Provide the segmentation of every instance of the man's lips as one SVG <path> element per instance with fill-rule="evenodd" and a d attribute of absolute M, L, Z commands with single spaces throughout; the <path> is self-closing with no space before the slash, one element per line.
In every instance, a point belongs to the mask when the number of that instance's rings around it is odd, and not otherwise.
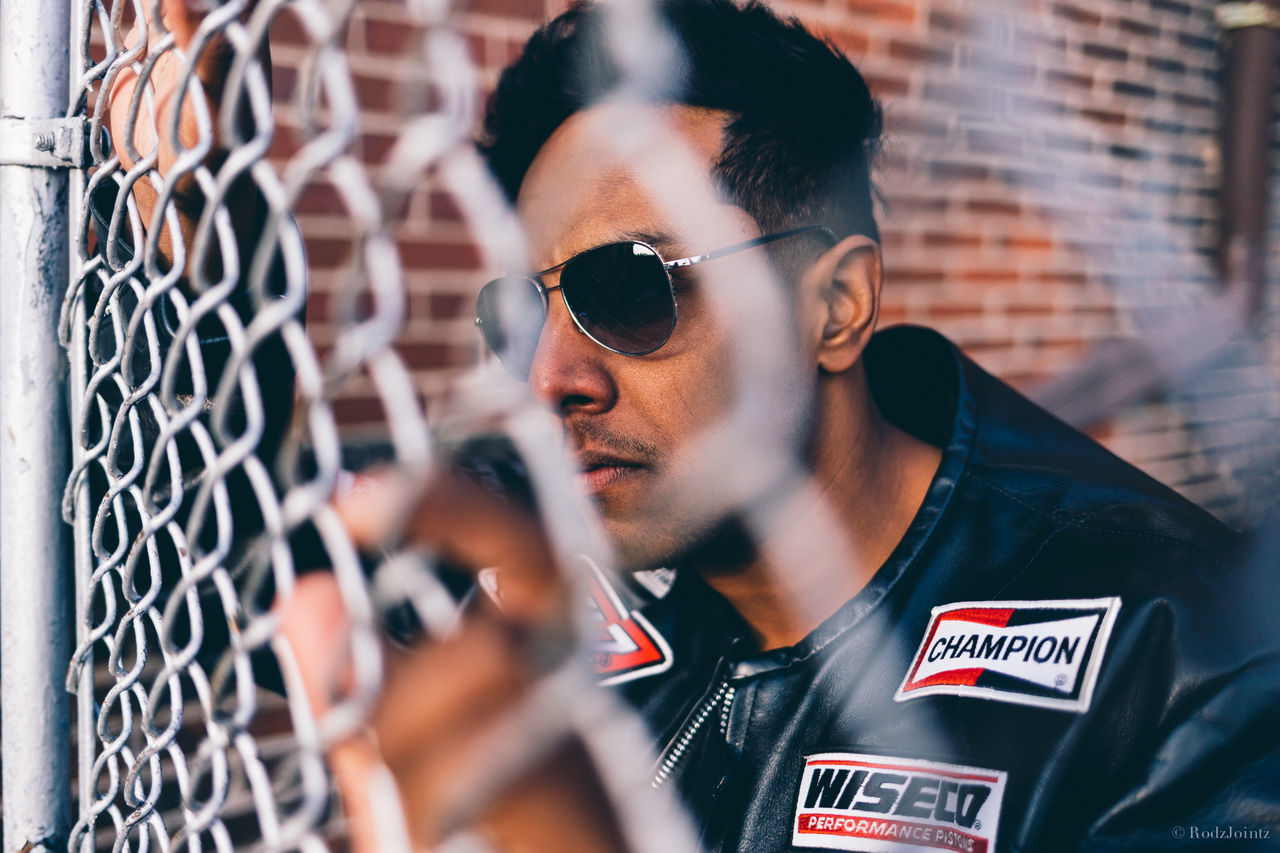
<path fill-rule="evenodd" d="M 613 486 L 631 479 L 645 471 L 646 467 L 643 463 L 610 454 L 586 451 L 577 453 L 576 457 L 580 471 L 576 478 L 579 487 L 589 495 L 597 495 Z"/>

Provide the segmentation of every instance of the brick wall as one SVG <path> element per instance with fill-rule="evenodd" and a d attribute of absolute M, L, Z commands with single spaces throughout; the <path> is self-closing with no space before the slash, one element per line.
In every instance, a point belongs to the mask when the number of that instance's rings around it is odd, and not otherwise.
<path fill-rule="evenodd" d="M 1048 378 L 1065 373 L 1098 344 L 1145 329 L 1217 290 L 1214 255 L 1218 169 L 1217 127 L 1219 46 L 1208 0 L 826 0 L 790 0 L 778 5 L 829 37 L 857 62 L 887 106 L 889 141 L 881 172 L 886 265 L 884 322 L 926 323 L 950 335 L 983 365 L 1034 396 Z M 1237 524 L 1255 516 L 1274 494 L 1278 345 L 1275 288 L 1264 301 L 1258 338 L 1241 341 L 1226 355 L 1089 427 L 1117 451 Z M 399 236 L 409 296 L 409 320 L 401 348 L 427 398 L 438 392 L 451 374 L 474 361 L 478 352 L 469 312 L 480 274 L 479 259 L 451 196 L 427 180 L 403 210 Z M 370 164 L 382 163 L 400 125 L 401 107 L 416 91 L 418 36 L 398 2 L 362 1 L 345 36 L 363 114 L 362 154 Z M 344 213 L 334 193 L 317 183 L 300 218 L 314 269 L 309 323 L 321 347 L 333 338 L 333 297 L 349 247 Z M 475 0 L 458 17 L 486 88 L 536 25 L 560 6 L 535 0 Z M 289 154 L 290 100 L 307 39 L 287 14 L 275 26 L 274 50 L 282 133 L 275 154 Z M 381 411 L 368 385 L 356 381 L 339 403 L 339 414 L 352 438 L 378 436 Z"/>

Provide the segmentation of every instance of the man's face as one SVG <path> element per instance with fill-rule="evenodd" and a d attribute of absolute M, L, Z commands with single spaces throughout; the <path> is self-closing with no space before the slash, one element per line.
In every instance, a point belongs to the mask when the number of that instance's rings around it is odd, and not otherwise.
<path fill-rule="evenodd" d="M 609 352 L 577 329 L 558 291 L 553 291 L 529 379 L 531 390 L 563 422 L 567 444 L 582 471 L 578 482 L 592 497 L 624 563 L 632 569 L 659 564 L 698 541 L 720 518 L 704 516 L 676 497 L 735 466 L 759 464 L 740 455 L 716 461 L 696 440 L 741 402 L 741 358 L 735 356 L 731 327 L 741 332 L 742 324 L 724 317 L 723 304 L 708 291 L 727 286 L 741 294 L 742 281 L 768 268 L 763 250 L 755 249 L 674 273 L 679 318 L 669 341 L 656 352 L 639 358 Z M 522 185 L 516 205 L 527 234 L 534 268 L 548 268 L 590 248 L 632 238 L 651 244 L 667 260 L 700 254 L 760 235 L 757 224 L 745 212 L 724 202 L 714 190 L 710 172 L 721 151 L 725 114 L 679 106 L 647 107 L 610 105 L 576 113 L 557 130 L 539 152 Z M 637 120 L 649 129 L 662 126 L 665 132 L 623 155 L 619 150 L 618 127 L 635 127 Z M 547 287 L 559 284 L 556 272 L 544 278 Z"/>

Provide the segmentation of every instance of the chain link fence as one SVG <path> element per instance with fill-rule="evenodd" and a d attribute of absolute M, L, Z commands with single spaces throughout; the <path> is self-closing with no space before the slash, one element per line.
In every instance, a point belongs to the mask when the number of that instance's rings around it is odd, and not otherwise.
<path fill-rule="evenodd" d="M 60 336 L 72 356 L 74 463 L 62 510 L 86 542 L 77 565 L 76 644 L 66 685 L 80 696 L 79 812 L 67 849 L 323 849 L 338 836 L 322 748 L 359 721 L 381 679 L 374 590 L 329 503 L 345 461 L 331 400 L 354 380 L 371 382 L 384 406 L 393 462 L 420 471 L 428 461 L 427 429 L 410 374 L 392 346 L 405 318 L 405 297 L 389 214 L 427 171 L 479 172 L 467 150 L 476 89 L 461 36 L 451 29 L 446 5 L 420 1 L 409 10 L 425 35 L 416 52 L 432 100 L 406 119 L 388 164 L 375 173 L 356 154 L 360 112 L 342 41 L 354 3 L 286 0 L 213 4 L 177 24 L 172 3 L 120 1 L 77 4 L 72 113 L 88 115 L 92 170 L 74 195 L 73 278 L 63 308 Z M 331 565 L 357 625 L 350 642 L 356 682 L 348 701 L 318 720 L 274 652 L 281 603 L 288 600 L 300 570 Z M 337 339 L 319 354 L 304 325 L 309 260 L 294 216 L 301 196 L 320 178 L 335 188 L 349 222 L 352 251 L 343 268 Z M 267 39 L 281 16 L 304 31 L 310 44 L 289 104 L 297 135 L 287 158 L 265 161 L 277 133 Z"/>
<path fill-rule="evenodd" d="M 64 685 L 75 697 L 76 814 L 65 838 L 68 851 L 229 850 L 323 850 L 342 843 L 345 831 L 324 760 L 327 748 L 360 725 L 381 687 L 385 631 L 407 638 L 446 631 L 456 610 L 456 587 L 420 552 L 360 555 L 330 502 L 368 455 L 347 443 L 333 403 L 355 386 L 378 401 L 387 439 L 379 458 L 414 476 L 430 468 L 440 434 L 499 424 L 539 468 L 527 398 L 481 371 L 455 388 L 451 407 L 429 431 L 416 379 L 395 346 L 407 315 L 407 295 L 395 232 L 408 198 L 427 179 L 447 188 L 464 213 L 487 266 L 519 269 L 523 248 L 510 212 L 470 146 L 481 84 L 449 6 L 441 0 L 409 0 L 406 10 L 421 38 L 410 52 L 415 83 L 385 159 L 374 167 L 362 156 L 359 96 L 344 44 L 355 0 L 239 0 L 201 5 L 157 0 L 74 0 L 70 5 L 70 101 L 66 116 L 85 140 L 86 168 L 69 169 L 70 271 L 57 337 L 69 358 L 71 468 L 60 511 L 74 531 L 74 639 Z M 302 574 L 332 568 L 354 627 L 345 648 L 354 673 L 341 701 L 318 716 L 306 698 L 292 651 L 280 638 L 281 613 Z M 320 345 L 307 328 L 306 305 L 314 272 L 298 217 L 305 195 L 319 183 L 333 189 L 351 250 L 325 276 L 334 283 L 332 337 Z M 269 41 L 281 25 L 302 34 L 304 56 L 287 99 L 273 92 Z M 585 681 L 566 677 L 542 722 L 599 699 Z M 593 552 L 597 533 L 553 514 L 548 521 L 565 552 Z M 526 727 L 551 742 L 560 727 Z M 23 700 L 5 683 L 5 711 Z M 50 789 L 70 783 L 52 767 Z M 36 559 L 59 566 L 66 557 L 56 552 Z M 291 117 L 287 134 L 276 123 L 282 111 Z M 69 728 L 55 713 L 47 726 Z"/>

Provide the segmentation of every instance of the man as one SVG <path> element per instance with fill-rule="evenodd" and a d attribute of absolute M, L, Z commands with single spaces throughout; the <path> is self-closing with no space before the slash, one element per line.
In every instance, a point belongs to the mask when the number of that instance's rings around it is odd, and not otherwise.
<path fill-rule="evenodd" d="M 832 48 L 758 4 L 739 7 L 725 0 L 665 0 L 656 5 L 657 39 L 626 40 L 656 21 L 622 18 L 629 6 L 576 6 L 537 33 L 497 88 L 481 147 L 526 227 L 532 273 L 499 278 L 480 295 L 478 324 L 501 361 L 555 417 L 618 559 L 651 594 L 637 616 L 621 605 L 609 618 L 656 651 L 647 665 L 623 671 L 602 660 L 603 675 L 639 710 L 657 747 L 651 785 L 676 793 L 709 851 L 1158 849 L 1196 842 L 1185 826 L 1280 827 L 1276 798 L 1278 652 L 1260 586 L 1224 567 L 1238 542 L 1211 517 L 1024 400 L 931 332 L 910 328 L 874 334 L 882 276 L 870 172 L 880 133 L 878 109 L 858 72 Z M 555 549 L 534 519 L 462 479 L 443 477 L 417 497 L 404 534 L 473 568 L 498 567 L 503 608 L 467 622 L 456 636 L 392 664 L 369 738 L 344 743 L 331 756 L 363 846 L 378 848 L 377 810 L 393 780 L 416 840 L 435 842 L 455 826 L 456 779 L 494 743 L 487 739 L 537 679 L 519 640 L 567 618 Z M 480 821 L 499 850 L 618 850 L 629 846 L 623 821 L 599 790 L 587 751 L 574 742 L 513 784 Z M 314 577 L 299 585 L 284 618 L 313 703 L 324 706 L 343 615 L 334 583 Z M 339 504 L 355 539 L 381 543 L 405 495 L 389 480 Z"/>
<path fill-rule="evenodd" d="M 621 687 L 647 720 L 660 751 L 653 784 L 676 788 L 711 850 L 850 849 L 1056 849 L 1173 846 L 1178 825 L 1276 823 L 1276 810 L 1274 789 L 1277 646 L 1258 614 L 1224 591 L 1233 539 L 1216 521 L 991 379 L 934 333 L 903 329 L 872 336 L 882 277 L 868 168 L 879 141 L 878 109 L 851 64 L 795 24 L 780 23 L 763 6 L 674 1 L 657 4 L 662 21 L 677 38 L 677 79 L 652 85 L 612 57 L 609 7 L 575 7 L 536 35 L 500 83 L 489 112 L 484 150 L 527 227 L 535 269 L 549 268 L 546 318 L 532 347 L 506 327 L 489 341 L 561 422 L 609 533 L 630 567 L 675 566 L 675 588 L 642 612 L 672 647 L 674 666 Z M 768 253 L 789 301 L 786 315 L 810 396 L 795 448 L 807 485 L 781 476 L 725 514 L 689 514 L 687 467 L 709 473 L 686 451 L 746 393 L 731 358 L 736 333 L 724 297 L 761 253 Z M 620 279 L 638 288 L 642 269 L 588 254 L 616 241 L 639 240 L 673 260 L 784 232 L 770 244 L 672 271 L 680 319 L 647 337 L 609 308 Z M 693 158 L 721 226 L 685 221 L 646 168 L 680 159 Z M 670 134 L 653 149 L 615 142 L 627 124 L 646 120 Z M 815 511 L 830 515 L 819 545 L 787 541 Z"/>

